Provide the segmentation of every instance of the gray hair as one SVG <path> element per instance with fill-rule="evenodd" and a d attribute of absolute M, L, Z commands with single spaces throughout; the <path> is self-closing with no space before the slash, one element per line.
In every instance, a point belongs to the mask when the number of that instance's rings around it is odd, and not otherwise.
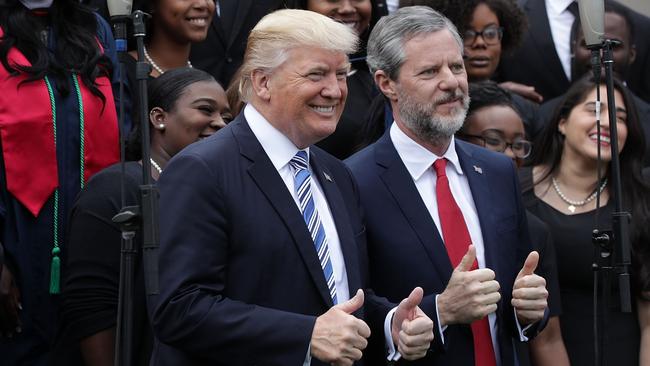
<path fill-rule="evenodd" d="M 457 42 L 460 52 L 463 52 L 463 41 L 453 23 L 440 13 L 427 6 L 410 6 L 399 9 L 391 15 L 382 17 L 371 32 L 368 42 L 367 51 L 367 62 L 372 75 L 378 70 L 383 70 L 392 81 L 397 79 L 401 67 L 405 60 L 404 44 L 414 37 L 437 32 L 443 30 L 448 30 Z"/>
<path fill-rule="evenodd" d="M 241 67 L 241 77 L 239 81 L 239 91 L 243 101 L 249 102 L 252 95 L 251 75 L 256 70 L 271 72 L 287 60 L 289 50 L 299 47 L 314 47 L 347 54 L 355 53 L 358 43 L 358 37 L 352 29 L 323 15 L 312 11 L 293 9 L 285 9 L 276 11 L 263 17 L 253 29 L 249 36 L 243 63 Z"/>

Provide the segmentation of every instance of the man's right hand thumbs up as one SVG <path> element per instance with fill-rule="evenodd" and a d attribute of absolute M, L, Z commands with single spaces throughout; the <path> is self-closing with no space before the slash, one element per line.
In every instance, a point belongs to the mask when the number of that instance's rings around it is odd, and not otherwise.
<path fill-rule="evenodd" d="M 348 314 L 352 314 L 363 306 L 364 302 L 364 294 L 363 290 L 359 289 L 358 290 L 354 297 L 343 303 L 335 305 L 333 308 L 336 308 L 341 310 Z"/>
<path fill-rule="evenodd" d="M 445 290 L 437 298 L 438 314 L 442 326 L 459 323 L 468 324 L 497 310 L 497 303 L 501 297 L 499 292 L 500 286 L 495 279 L 495 273 L 487 268 L 471 270 L 476 258 L 476 248 L 470 244 L 467 251 L 453 272 Z"/>
<path fill-rule="evenodd" d="M 312 334 L 311 343 L 311 352 L 312 356 L 324 362 L 327 362 L 337 366 L 348 366 L 353 365 L 354 361 L 361 359 L 363 350 L 367 347 L 367 339 L 370 335 L 370 329 L 364 321 L 355 317 L 351 314 L 363 306 L 364 300 L 364 293 L 360 288 L 354 297 L 343 303 L 334 306 L 325 313 L 317 318 Z"/>
<path fill-rule="evenodd" d="M 470 271 L 472 267 L 476 260 L 476 250 L 474 246 L 475 245 L 469 245 L 468 249 L 466 253 L 463 257 L 460 262 L 454 270 L 454 271 L 465 272 Z"/>

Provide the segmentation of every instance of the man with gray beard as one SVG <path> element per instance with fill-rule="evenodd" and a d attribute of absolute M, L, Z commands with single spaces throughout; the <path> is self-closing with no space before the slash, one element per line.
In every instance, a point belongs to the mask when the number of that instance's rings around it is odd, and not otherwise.
<path fill-rule="evenodd" d="M 454 139 L 453 135 L 463 124 L 469 104 L 467 77 L 462 56 L 463 44 L 456 29 L 448 19 L 430 8 L 414 6 L 403 8 L 379 21 L 370 35 L 367 60 L 378 87 L 391 102 L 394 122 L 382 138 L 346 161 L 358 183 L 366 219 L 371 287 L 380 295 L 395 301 L 404 297 L 415 286 L 422 286 L 425 296 L 419 307 L 434 321 L 434 342 L 427 356 L 413 365 L 496 365 L 507 366 L 521 364 L 515 353 L 515 342 L 525 342 L 545 325 L 547 309 L 545 280 L 534 273 L 539 259 L 538 253 L 530 250 L 526 220 L 514 167 L 509 158 Z"/>

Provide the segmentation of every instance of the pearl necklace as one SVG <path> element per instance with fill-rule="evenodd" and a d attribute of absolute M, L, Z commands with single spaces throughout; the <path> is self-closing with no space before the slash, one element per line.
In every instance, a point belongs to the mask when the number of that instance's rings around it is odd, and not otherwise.
<path fill-rule="evenodd" d="M 162 68 L 158 66 L 150 56 L 146 48 L 147 47 L 143 47 L 144 55 L 149 64 L 161 75 L 165 72 Z M 192 68 L 194 68 L 189 60 L 187 62 L 187 67 Z"/>
<path fill-rule="evenodd" d="M 154 168 L 155 168 L 159 175 L 162 174 L 162 168 L 151 158 L 150 157 L 150 162 Z"/>
<path fill-rule="evenodd" d="M 568 198 L 566 196 L 560 189 L 557 181 L 555 177 L 552 177 L 552 184 L 555 190 L 558 195 L 564 202 L 568 204 L 567 208 L 571 213 L 575 212 L 577 207 L 581 207 L 594 200 L 598 193 L 602 193 L 607 184 L 607 179 L 604 180 L 600 187 L 585 199 L 579 201 L 575 201 Z"/>

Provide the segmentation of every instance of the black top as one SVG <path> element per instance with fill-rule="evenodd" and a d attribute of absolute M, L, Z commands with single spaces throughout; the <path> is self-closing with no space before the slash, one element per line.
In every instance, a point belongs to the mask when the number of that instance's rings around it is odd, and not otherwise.
<path fill-rule="evenodd" d="M 594 322 L 593 301 L 594 273 L 592 269 L 594 258 L 594 246 L 591 240 L 592 230 L 597 227 L 602 230 L 611 229 L 611 203 L 604 206 L 598 214 L 599 225 L 596 224 L 596 210 L 572 215 L 566 215 L 547 204 L 535 196 L 534 191 L 528 183 L 529 189 L 524 189 L 524 202 L 527 208 L 548 225 L 554 240 L 557 257 L 557 264 L 562 302 L 561 329 L 566 348 L 572 365 L 594 365 Z M 611 275 L 610 286 L 610 296 L 604 297 L 599 289 L 599 333 L 605 337 L 605 348 L 601 348 L 601 354 L 604 358 L 604 364 L 621 366 L 638 365 L 639 343 L 640 337 L 636 309 L 630 314 L 620 312 L 617 278 Z M 527 186 L 526 182 L 532 182 L 532 171 L 528 168 L 522 172 L 523 187 Z M 599 271 L 599 284 L 603 284 L 608 276 Z M 607 312 L 603 311 L 603 300 L 607 301 Z"/>
<path fill-rule="evenodd" d="M 119 226 L 110 219 L 121 210 L 121 164 L 115 164 L 96 174 L 89 182 L 86 188 L 79 196 L 72 210 L 68 229 L 69 239 L 63 268 L 60 345 L 66 350 L 67 365 L 82 364 L 78 347 L 78 341 L 99 332 L 116 326 L 120 267 L 121 232 Z M 133 337 L 134 365 L 147 365 L 151 351 L 152 337 L 147 315 L 140 247 L 141 239 L 139 232 L 134 239 L 134 244 L 138 251 L 135 261 L 135 285 Z M 125 205 L 135 205 L 139 200 L 139 186 L 142 182 L 142 166 L 136 162 L 126 162 L 125 167 Z"/>

